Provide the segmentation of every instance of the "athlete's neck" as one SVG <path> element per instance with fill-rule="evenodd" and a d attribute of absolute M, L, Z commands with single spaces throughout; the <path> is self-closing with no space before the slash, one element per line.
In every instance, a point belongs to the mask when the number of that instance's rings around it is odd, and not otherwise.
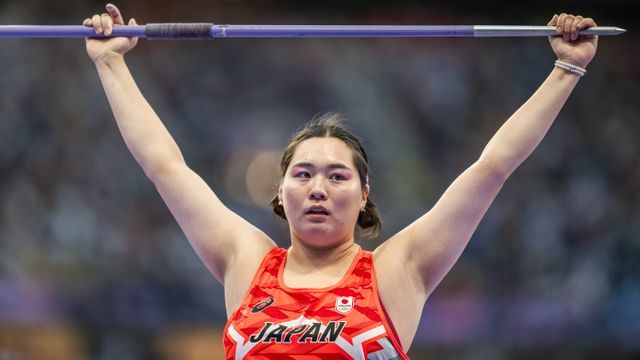
<path fill-rule="evenodd" d="M 333 247 L 323 248 L 317 248 L 307 245 L 300 241 L 294 241 L 288 250 L 287 259 L 287 268 L 293 270 L 297 273 L 311 273 L 320 269 L 335 266 L 346 263 L 350 264 L 360 248 L 352 239 L 349 241 L 344 242 Z"/>

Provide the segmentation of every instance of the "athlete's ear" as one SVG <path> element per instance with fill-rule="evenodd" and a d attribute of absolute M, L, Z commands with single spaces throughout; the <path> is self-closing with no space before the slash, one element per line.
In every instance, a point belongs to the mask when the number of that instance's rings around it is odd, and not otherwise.
<path fill-rule="evenodd" d="M 279 185 L 277 194 L 279 202 L 282 203 L 283 201 L 283 196 L 282 185 Z"/>
<path fill-rule="evenodd" d="M 365 184 L 365 188 L 362 195 L 363 204 L 365 204 L 366 205 L 370 191 L 370 186 L 369 184 Z"/>

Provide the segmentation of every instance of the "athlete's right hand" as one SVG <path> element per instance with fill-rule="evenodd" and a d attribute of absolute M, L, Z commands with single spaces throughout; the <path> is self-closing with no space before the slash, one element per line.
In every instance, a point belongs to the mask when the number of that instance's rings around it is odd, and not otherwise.
<path fill-rule="evenodd" d="M 116 37 L 107 39 L 96 39 L 86 38 L 86 47 L 88 55 L 95 63 L 112 55 L 117 55 L 121 56 L 133 48 L 137 43 L 138 38 Z M 91 17 L 84 20 L 82 25 L 93 27 L 97 35 L 100 34 L 110 35 L 114 26 L 124 25 L 124 21 L 120 12 L 116 6 L 109 3 L 106 7 L 107 12 L 100 15 L 96 14 Z M 131 18 L 127 25 L 136 25 L 135 19 Z"/>

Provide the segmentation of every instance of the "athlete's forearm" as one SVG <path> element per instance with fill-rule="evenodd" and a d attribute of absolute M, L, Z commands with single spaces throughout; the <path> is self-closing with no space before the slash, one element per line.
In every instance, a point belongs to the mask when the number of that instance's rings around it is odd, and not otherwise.
<path fill-rule="evenodd" d="M 538 89 L 501 127 L 489 142 L 482 153 L 480 159 L 490 165 L 506 179 L 535 149 L 542 140 L 556 118 L 578 81 L 579 77 L 575 74 L 571 74 L 561 69 L 555 68 Z"/>
<path fill-rule="evenodd" d="M 142 95 L 127 67 L 122 56 L 114 55 L 96 61 L 97 70 L 119 129 L 129 150 L 148 176 L 152 178 L 156 171 L 166 165 L 178 162 L 185 162 L 179 148 L 157 115 Z"/>

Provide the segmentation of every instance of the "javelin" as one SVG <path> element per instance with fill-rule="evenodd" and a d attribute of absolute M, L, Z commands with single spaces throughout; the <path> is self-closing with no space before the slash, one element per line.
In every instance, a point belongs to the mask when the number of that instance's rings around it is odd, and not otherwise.
<path fill-rule="evenodd" d="M 92 27 L 77 25 L 8 25 L 0 26 L 0 38 L 84 38 L 135 37 L 153 39 L 204 39 L 227 38 L 309 38 L 332 37 L 522 37 L 562 35 L 552 26 L 510 26 L 488 25 L 401 25 L 397 26 L 391 25 L 216 25 L 212 23 L 157 23 L 144 25 L 115 25 L 110 36 L 97 35 Z M 618 35 L 627 31 L 617 27 L 592 27 L 580 31 L 579 35 Z"/>

